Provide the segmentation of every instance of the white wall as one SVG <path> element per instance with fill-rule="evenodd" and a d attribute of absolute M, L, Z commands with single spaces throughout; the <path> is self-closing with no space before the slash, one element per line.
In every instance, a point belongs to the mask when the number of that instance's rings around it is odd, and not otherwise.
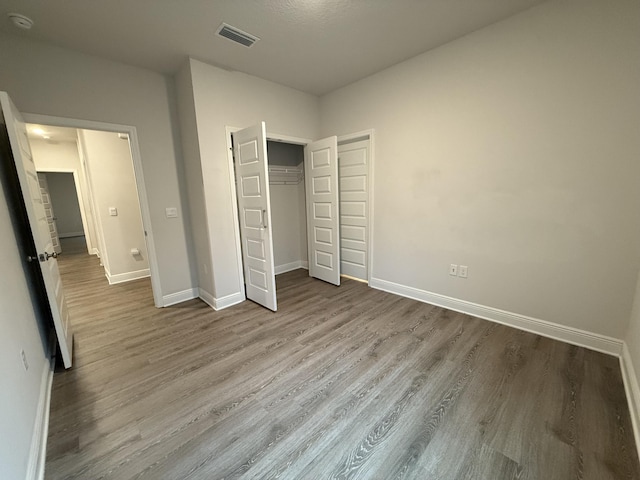
<path fill-rule="evenodd" d="M 197 182 L 200 175 L 203 183 L 205 209 L 200 209 L 202 215 L 206 210 L 206 217 L 192 219 L 195 224 L 199 222 L 207 225 L 211 248 L 211 269 L 216 299 L 237 295 L 241 290 L 242 274 L 237 263 L 236 237 L 237 233 L 234 223 L 235 200 L 232 195 L 225 129 L 226 126 L 246 127 L 266 120 L 268 132 L 310 139 L 318 138 L 319 126 L 319 101 L 317 97 L 307 94 L 245 74 L 227 71 L 192 59 L 182 68 L 190 70 L 198 136 L 198 151 L 185 152 L 185 163 L 188 180 L 195 180 L 196 184 L 189 182 L 189 189 L 201 188 Z M 201 173 L 188 173 L 195 169 L 201 169 Z M 178 90 L 181 103 L 184 92 Z M 184 71 L 178 76 L 188 77 Z M 194 236 L 199 234 L 194 229 Z"/>
<path fill-rule="evenodd" d="M 33 430 L 37 416 L 43 376 L 49 368 L 30 295 L 25 273 L 21 260 L 22 254 L 19 249 L 10 218 L 5 192 L 4 182 L 0 182 L 0 258 L 2 269 L 0 277 L 0 378 L 0 479 L 26 479 Z M 23 369 L 20 352 L 23 348 L 30 366 L 27 372 Z"/>
<path fill-rule="evenodd" d="M 180 175 L 181 147 L 174 109 L 173 80 L 160 74 L 18 37 L 0 34 L 0 89 L 8 92 L 21 112 L 43 114 L 135 126 L 138 136 L 157 257 L 162 296 L 191 289 L 193 285 L 190 267 L 190 256 L 188 210 L 180 191 L 183 181 Z M 166 219 L 165 207 L 176 207 L 180 216 L 176 219 Z"/>
<path fill-rule="evenodd" d="M 321 98 L 322 135 L 343 134 L 375 128 L 375 196 L 373 277 L 621 339 L 626 332 L 640 261 L 640 190 L 637 185 L 640 174 L 640 41 L 640 5 L 637 1 L 563 0 L 548 2 L 410 60 Z M 447 275 L 449 263 L 469 265 L 469 278 L 465 280 Z"/>
<path fill-rule="evenodd" d="M 305 265 L 307 261 L 306 234 L 306 217 L 304 191 L 304 178 L 297 184 L 284 185 L 275 183 L 270 183 L 270 190 L 274 260 L 276 272 L 290 270 L 295 263 L 299 266 Z M 303 166 L 304 154 L 302 147 L 286 143 L 269 141 L 268 146 L 268 165 L 287 166 Z M 303 236 L 305 243 L 303 247 Z"/>
<path fill-rule="evenodd" d="M 128 139 L 120 139 L 118 133 L 82 129 L 78 134 L 87 165 L 96 215 L 104 242 L 103 260 L 107 276 L 116 280 L 133 276 L 146 276 L 148 271 L 138 275 L 134 274 L 149 269 L 148 257 L 129 143 Z M 131 249 L 139 249 L 140 255 L 131 255 Z M 117 216 L 110 215 L 110 208 L 116 208 Z"/>
<path fill-rule="evenodd" d="M 46 175 L 52 205 L 56 219 L 56 225 L 59 238 L 84 235 L 82 219 L 74 180 L 73 173 L 60 173 L 48 172 Z"/>
<path fill-rule="evenodd" d="M 274 257 L 276 272 L 280 266 L 307 261 L 306 248 L 303 257 L 302 244 L 302 236 L 306 228 L 306 216 L 301 218 L 301 213 L 299 193 L 299 185 L 281 185 L 271 184 L 270 189 L 273 243 L 274 247 Z"/>
<path fill-rule="evenodd" d="M 179 118 L 187 185 L 187 191 L 189 202 L 190 219 L 192 239 L 196 258 L 195 265 L 199 289 L 211 299 L 214 293 L 213 276 L 211 268 L 211 245 L 209 240 L 202 173 L 200 166 L 200 152 L 198 140 L 198 130 L 191 73 L 190 63 L 186 62 L 177 74 L 175 78 Z"/>

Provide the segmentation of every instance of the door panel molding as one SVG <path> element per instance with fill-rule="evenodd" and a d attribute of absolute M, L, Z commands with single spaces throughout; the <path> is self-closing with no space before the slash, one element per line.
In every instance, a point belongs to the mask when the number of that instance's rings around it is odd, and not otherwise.
<path fill-rule="evenodd" d="M 367 260 L 368 265 L 367 272 L 367 281 L 370 285 L 373 276 L 374 262 L 374 202 L 375 196 L 374 192 L 375 188 L 375 129 L 369 129 L 338 137 L 338 145 L 345 145 L 356 142 L 369 140 L 369 162 L 367 174 L 368 178 L 368 192 L 366 210 L 366 217 L 368 221 L 367 238 L 367 247 L 368 245 Z M 350 204 L 351 208 L 356 205 Z"/>
<path fill-rule="evenodd" d="M 242 260 L 242 252 L 240 234 L 240 221 L 238 209 L 234 207 L 232 217 L 235 242 L 235 253 L 237 265 L 238 279 L 237 292 L 232 294 L 236 300 L 235 304 L 246 299 L 246 294 L 244 282 L 244 270 Z M 227 154 L 229 181 L 230 190 L 234 205 L 237 205 L 237 190 L 235 180 L 232 139 L 232 134 L 241 130 L 241 128 L 227 125 L 225 128 L 225 134 L 227 150 Z M 278 141 L 300 145 L 307 145 L 313 141 L 307 138 L 299 137 L 273 132 L 267 132 L 267 140 L 274 141 Z M 307 268 L 307 262 L 303 262 L 302 268 Z M 212 265 L 209 266 L 213 269 Z"/>
<path fill-rule="evenodd" d="M 309 266 L 309 275 L 336 285 L 340 286 L 340 232 L 337 141 L 337 137 L 333 136 L 308 144 L 305 148 L 305 183 L 307 210 L 307 231 Z"/>
<path fill-rule="evenodd" d="M 237 186 L 236 195 L 239 214 L 239 222 L 246 297 L 276 312 L 277 307 L 270 198 L 269 187 L 268 166 L 265 122 L 233 133 L 235 160 L 235 174 Z"/>

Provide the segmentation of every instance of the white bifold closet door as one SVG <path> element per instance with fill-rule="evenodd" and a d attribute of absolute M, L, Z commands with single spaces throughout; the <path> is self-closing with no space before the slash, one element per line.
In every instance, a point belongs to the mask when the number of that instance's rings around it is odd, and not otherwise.
<path fill-rule="evenodd" d="M 243 129 L 233 134 L 238 206 L 246 293 L 247 298 L 273 311 L 277 309 L 272 230 L 267 158 L 266 131 L 265 122 L 258 125 Z"/>
<path fill-rule="evenodd" d="M 307 226 L 309 269 L 309 275 L 336 285 L 340 286 L 340 247 L 338 173 L 337 138 L 334 136 L 308 144 L 305 148 L 305 183 L 307 206 Z"/>
<path fill-rule="evenodd" d="M 340 259 L 341 273 L 364 281 L 368 281 L 368 242 L 369 234 L 368 203 L 369 187 L 368 182 L 369 160 L 369 140 L 353 142 L 338 146 L 339 163 L 341 255 Z"/>
<path fill-rule="evenodd" d="M 59 346 L 65 368 L 70 368 L 72 364 L 73 333 L 70 324 L 70 319 L 57 262 L 57 252 L 55 252 L 43 201 L 39 182 L 28 140 L 26 126 L 19 112 L 6 92 L 0 92 L 1 118 L 0 123 L 4 122 L 8 135 L 31 231 L 37 251 L 29 253 L 27 260 L 31 262 L 38 262 L 41 271 L 57 337 Z"/>

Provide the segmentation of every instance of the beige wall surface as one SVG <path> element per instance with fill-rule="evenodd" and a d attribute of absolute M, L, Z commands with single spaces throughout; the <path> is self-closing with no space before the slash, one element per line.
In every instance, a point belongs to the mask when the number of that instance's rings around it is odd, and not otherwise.
<path fill-rule="evenodd" d="M 149 269 L 149 262 L 131 154 L 128 140 L 119 138 L 119 133 L 84 130 L 78 132 L 88 168 L 96 215 L 104 241 L 103 259 L 108 274 L 112 276 L 121 275 Z M 139 249 L 140 255 L 131 255 L 131 249 Z M 110 208 L 115 208 L 117 215 L 112 217 Z"/>
<path fill-rule="evenodd" d="M 55 171 L 61 168 L 80 171 L 80 159 L 76 142 L 63 142 L 49 143 L 44 140 L 36 139 L 29 139 L 29 142 L 37 171 Z"/>
<path fill-rule="evenodd" d="M 321 98 L 321 123 L 323 136 L 375 128 L 375 196 L 373 277 L 428 291 L 621 339 L 626 333 L 640 260 L 640 190 L 637 183 L 640 176 L 640 4 L 632 0 L 550 1 L 386 70 Z M 468 265 L 467 280 L 447 275 L 450 263 Z"/>
<path fill-rule="evenodd" d="M 138 136 L 150 213 L 151 226 L 154 236 L 162 295 L 167 295 L 192 288 L 190 249 L 188 234 L 188 209 L 181 196 L 183 179 L 180 175 L 181 149 L 178 129 L 175 121 L 172 79 L 150 71 L 71 51 L 31 40 L 0 34 L 0 89 L 8 92 L 19 110 L 23 112 L 135 126 Z M 164 212 L 166 207 L 176 207 L 180 216 L 176 219 L 167 219 Z"/>

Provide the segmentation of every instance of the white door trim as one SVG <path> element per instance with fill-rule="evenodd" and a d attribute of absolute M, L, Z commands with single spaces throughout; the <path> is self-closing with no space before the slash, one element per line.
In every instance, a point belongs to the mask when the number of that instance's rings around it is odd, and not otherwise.
<path fill-rule="evenodd" d="M 368 219 L 369 223 L 368 236 L 368 260 L 369 264 L 367 282 L 371 284 L 374 262 L 374 214 L 375 156 L 375 128 L 338 136 L 338 144 L 351 141 L 368 138 L 370 142 L 370 158 L 368 174 L 368 185 L 369 189 L 368 204 Z M 225 126 L 230 188 L 234 205 L 233 218 L 236 249 L 236 254 L 239 276 L 239 283 L 238 290 L 242 296 L 242 300 L 246 299 L 244 287 L 244 274 L 242 260 L 236 192 L 231 134 L 241 129 L 241 127 Z M 267 140 L 305 145 L 314 141 L 308 138 L 296 137 L 267 131 Z"/>
<path fill-rule="evenodd" d="M 374 129 L 365 130 L 346 135 L 338 136 L 338 144 L 352 142 L 350 141 L 364 140 L 368 138 L 369 142 L 369 160 L 367 176 L 368 178 L 368 199 L 367 212 L 369 228 L 368 229 L 368 256 L 367 283 L 371 284 L 373 268 L 373 254 L 374 246 L 373 242 L 374 220 L 374 171 L 375 143 L 374 139 L 375 133 Z"/>
<path fill-rule="evenodd" d="M 164 306 L 163 301 L 161 283 L 159 275 L 155 245 L 150 218 L 150 212 L 144 179 L 142 163 L 136 127 L 127 125 L 109 123 L 37 114 L 22 114 L 27 123 L 34 123 L 54 126 L 115 132 L 129 134 L 130 147 L 138 196 L 140 205 L 143 227 L 146 233 L 146 239 L 151 277 L 152 288 L 155 306 L 159 308 Z"/>
<path fill-rule="evenodd" d="M 234 231 L 236 250 L 236 256 L 238 272 L 238 291 L 241 295 L 242 301 L 246 300 L 246 294 L 244 280 L 244 273 L 240 235 L 240 228 L 238 210 L 238 203 L 235 179 L 234 160 L 234 156 L 232 142 L 232 134 L 242 129 L 241 128 L 225 126 L 227 150 L 230 188 L 233 205 L 233 217 Z M 210 264 L 211 275 L 213 275 L 213 266 Z M 209 224 L 209 219 L 207 219 Z"/>

